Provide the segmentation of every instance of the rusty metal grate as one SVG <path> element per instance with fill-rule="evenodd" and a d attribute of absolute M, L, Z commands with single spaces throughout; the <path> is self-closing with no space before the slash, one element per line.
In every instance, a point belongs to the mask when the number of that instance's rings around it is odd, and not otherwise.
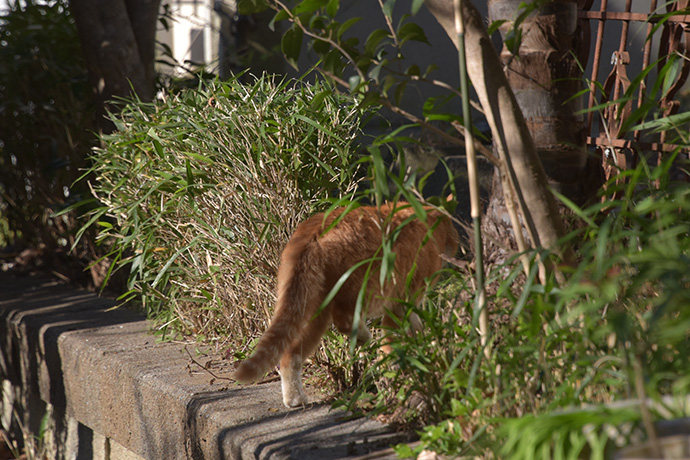
<path fill-rule="evenodd" d="M 598 104 L 619 100 L 626 92 L 631 84 L 632 67 L 639 68 L 639 72 L 649 67 L 654 53 L 657 70 L 661 69 L 675 52 L 684 57 L 682 66 L 675 79 L 657 102 L 664 116 L 672 115 L 678 112 L 681 103 L 675 99 L 686 81 L 690 72 L 690 63 L 686 53 L 690 48 L 690 15 L 682 15 L 690 5 L 690 0 L 662 1 L 659 7 L 657 0 L 642 0 L 649 8 L 649 13 L 633 12 L 633 0 L 625 0 L 624 11 L 610 11 L 609 0 L 601 0 L 598 12 L 592 10 L 593 0 L 584 0 L 584 6 L 580 11 L 580 18 L 589 21 L 596 34 L 593 63 L 590 77 L 592 82 L 588 104 L 590 109 Z M 646 77 L 642 82 L 636 95 L 625 103 L 609 105 L 596 118 L 594 112 L 588 112 L 587 126 L 591 135 L 586 139 L 589 145 L 597 147 L 603 154 L 607 179 L 614 166 L 624 169 L 631 166 L 622 151 L 627 151 L 635 163 L 635 150 L 656 152 L 660 160 L 663 153 L 673 151 L 680 146 L 668 142 L 664 132 L 654 140 L 643 139 L 641 131 L 627 132 L 623 129 L 635 106 L 639 108 L 645 102 Z M 601 84 L 603 95 L 596 82 L 601 82 L 599 74 L 602 66 L 606 26 L 615 21 L 621 29 L 619 47 L 611 55 L 611 70 Z M 631 66 L 631 53 L 628 46 L 631 22 L 646 28 L 645 38 L 653 33 L 655 39 L 644 40 L 641 62 L 635 62 L 636 66 Z M 670 12 L 680 12 L 676 15 L 665 16 Z M 611 155 L 612 151 L 620 153 Z"/>

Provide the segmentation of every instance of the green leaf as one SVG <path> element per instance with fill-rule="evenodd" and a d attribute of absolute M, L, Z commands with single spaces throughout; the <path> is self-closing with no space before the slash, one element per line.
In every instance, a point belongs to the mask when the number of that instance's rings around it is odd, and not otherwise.
<path fill-rule="evenodd" d="M 630 128 L 630 130 L 652 130 L 653 133 L 666 131 L 686 125 L 690 122 L 690 111 L 689 111 L 651 121 L 646 121 Z"/>
<path fill-rule="evenodd" d="M 377 29 L 370 34 L 367 39 L 365 43 L 365 53 L 369 55 L 375 55 L 378 48 L 382 41 L 387 38 L 391 38 L 389 31 L 385 29 Z"/>
<path fill-rule="evenodd" d="M 360 17 L 353 17 L 348 20 L 341 25 L 338 29 L 337 34 L 337 39 L 340 39 L 345 32 L 351 27 L 355 24 L 361 21 L 363 19 Z"/>
<path fill-rule="evenodd" d="M 331 49 L 326 55 L 324 59 L 324 69 L 327 71 L 332 73 L 337 76 L 341 76 L 344 68 L 343 57 L 339 50 Z"/>
<path fill-rule="evenodd" d="M 189 159 L 185 159 L 185 168 L 187 185 L 188 187 L 192 186 L 194 182 L 194 178 L 191 166 Z"/>
<path fill-rule="evenodd" d="M 413 64 L 405 71 L 406 75 L 411 76 L 419 76 L 421 73 L 421 71 L 418 65 L 414 64 Z"/>
<path fill-rule="evenodd" d="M 396 258 L 396 254 L 392 251 L 391 246 L 391 241 L 385 241 L 382 245 L 383 253 L 380 270 L 379 277 L 379 282 L 382 287 L 387 280 L 392 278 L 394 269 L 394 263 Z"/>
<path fill-rule="evenodd" d="M 294 14 L 299 15 L 307 13 L 312 13 L 324 7 L 328 4 L 328 0 L 302 0 L 294 9 Z"/>
<path fill-rule="evenodd" d="M 330 23 L 327 18 L 320 14 L 310 14 L 302 16 L 309 16 L 308 25 L 309 29 L 316 30 L 326 30 L 326 29 L 330 30 L 334 28 L 338 23 L 334 21 Z"/>
<path fill-rule="evenodd" d="M 331 94 L 331 90 L 323 90 L 315 95 L 312 100 L 310 105 L 313 110 L 318 111 L 323 107 L 324 102 Z"/>
<path fill-rule="evenodd" d="M 271 31 L 275 31 L 275 23 L 281 21 L 289 19 L 289 13 L 285 10 L 279 10 L 274 16 L 269 23 L 268 26 Z"/>
<path fill-rule="evenodd" d="M 423 364 L 420 360 L 414 357 L 409 357 L 409 362 L 415 367 L 421 371 L 425 373 L 429 373 L 429 368 Z"/>
<path fill-rule="evenodd" d="M 519 49 L 521 45 L 522 37 L 522 32 L 520 28 L 512 28 L 506 35 L 504 41 L 507 49 L 515 56 L 519 56 Z"/>
<path fill-rule="evenodd" d="M 326 7 L 326 11 L 327 15 L 333 18 L 337 15 L 339 8 L 340 3 L 339 0 L 330 0 L 327 5 Z"/>
<path fill-rule="evenodd" d="M 431 113 L 424 119 L 427 121 L 439 121 L 450 122 L 458 122 L 464 126 L 464 120 L 459 116 L 455 114 L 449 113 Z"/>
<path fill-rule="evenodd" d="M 176 251 L 166 262 L 157 274 L 154 280 L 151 284 L 152 287 L 155 288 L 165 276 L 169 273 L 168 270 L 172 265 L 175 260 L 184 252 L 188 250 L 195 245 L 195 243 L 202 237 L 200 235 L 193 238 L 188 244 L 181 248 Z"/>
<path fill-rule="evenodd" d="M 179 152 L 191 158 L 204 163 L 209 164 L 214 164 L 214 160 L 213 159 L 203 155 L 194 152 L 186 151 Z"/>
<path fill-rule="evenodd" d="M 488 35 L 490 36 L 500 28 L 503 24 L 509 22 L 506 20 L 495 20 L 497 21 L 492 21 L 487 30 Z"/>
<path fill-rule="evenodd" d="M 423 75 L 424 78 L 428 77 L 428 75 L 434 71 L 439 69 L 439 67 L 438 66 L 434 64 L 430 64 L 425 71 Z"/>
<path fill-rule="evenodd" d="M 348 80 L 349 88 L 352 93 L 356 92 L 362 82 L 361 83 L 361 78 L 357 75 L 352 75 Z"/>
<path fill-rule="evenodd" d="M 359 103 L 359 107 L 363 109 L 371 106 L 378 105 L 380 100 L 380 95 L 376 92 L 370 91 L 365 94 L 363 99 Z"/>
<path fill-rule="evenodd" d="M 387 18 L 392 19 L 392 14 L 394 6 L 395 6 L 396 0 L 387 0 L 384 2 L 383 9 L 383 13 Z"/>
<path fill-rule="evenodd" d="M 402 25 L 397 32 L 399 40 L 401 46 L 405 43 L 410 40 L 424 43 L 428 45 L 430 44 L 423 30 L 418 24 L 409 22 Z"/>
<path fill-rule="evenodd" d="M 399 83 L 396 88 L 394 94 L 394 100 L 396 104 L 396 105 L 400 106 L 403 95 L 407 85 L 407 81 L 402 81 L 404 82 Z"/>
<path fill-rule="evenodd" d="M 396 455 L 400 458 L 411 458 L 416 456 L 415 452 L 412 449 L 409 445 L 405 444 L 397 444 L 394 448 Z"/>
<path fill-rule="evenodd" d="M 312 46 L 315 52 L 321 56 L 323 56 L 327 54 L 331 49 L 331 44 L 326 41 L 322 40 L 315 40 L 312 42 Z"/>
<path fill-rule="evenodd" d="M 384 77 L 382 87 L 382 94 L 387 97 L 389 89 L 398 81 L 397 79 L 394 75 L 389 74 Z"/>
<path fill-rule="evenodd" d="M 384 197 L 388 196 L 388 189 L 386 168 L 381 155 L 380 148 L 371 145 L 368 149 L 371 154 L 371 159 L 374 166 L 374 190 L 376 198 L 376 202 L 380 204 L 384 202 Z"/>
<path fill-rule="evenodd" d="M 424 2 L 424 0 L 413 0 L 411 9 L 411 13 L 413 16 L 417 14 L 421 8 Z"/>
<path fill-rule="evenodd" d="M 303 37 L 303 33 L 301 29 L 294 27 L 288 30 L 287 30 L 282 39 L 281 46 L 282 51 L 291 66 L 297 69 L 297 60 L 300 55 Z"/>
<path fill-rule="evenodd" d="M 377 83 L 379 82 L 379 76 L 384 64 L 385 63 L 381 62 L 374 66 L 368 73 L 368 77 L 372 80 Z"/>
<path fill-rule="evenodd" d="M 598 226 L 594 220 L 589 216 L 578 206 L 574 202 L 564 195 L 555 190 L 552 190 L 555 196 L 560 200 L 575 214 L 583 220 L 592 228 L 597 228 Z"/>
<path fill-rule="evenodd" d="M 324 308 L 333 300 L 340 290 L 345 283 L 356 270 L 361 267 L 368 264 L 372 264 L 376 259 L 366 259 L 357 263 L 348 269 L 338 280 L 328 294 L 324 299 L 314 315 L 314 318 L 321 313 Z"/>
<path fill-rule="evenodd" d="M 668 56 L 668 60 L 663 69 L 663 75 L 659 75 L 658 78 L 663 78 L 662 95 L 666 96 L 670 88 L 675 84 L 678 77 L 686 63 L 684 59 L 679 58 L 678 54 L 673 54 Z"/>
<path fill-rule="evenodd" d="M 325 125 L 320 124 L 312 119 L 300 114 L 301 115 L 295 115 L 295 119 L 301 120 L 317 129 L 320 132 L 328 135 L 336 139 L 339 137 L 332 131 L 328 129 Z"/>
<path fill-rule="evenodd" d="M 244 15 L 249 15 L 262 12 L 268 9 L 269 5 L 268 1 L 264 0 L 238 0 L 237 5 L 238 9 L 238 13 Z"/>

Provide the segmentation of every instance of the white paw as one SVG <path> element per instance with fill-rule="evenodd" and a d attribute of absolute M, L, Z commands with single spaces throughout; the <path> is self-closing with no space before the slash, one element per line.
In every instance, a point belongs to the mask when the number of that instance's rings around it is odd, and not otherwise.
<path fill-rule="evenodd" d="M 284 394 L 283 399 L 284 405 L 289 408 L 297 407 L 302 406 L 307 404 L 308 400 L 307 396 L 303 393 L 299 393 L 291 394 Z"/>
<path fill-rule="evenodd" d="M 284 405 L 289 408 L 301 406 L 307 404 L 308 398 L 304 392 L 301 380 L 302 360 L 300 355 L 294 355 L 289 365 L 283 367 L 279 370 L 281 377 L 281 385 Z"/>

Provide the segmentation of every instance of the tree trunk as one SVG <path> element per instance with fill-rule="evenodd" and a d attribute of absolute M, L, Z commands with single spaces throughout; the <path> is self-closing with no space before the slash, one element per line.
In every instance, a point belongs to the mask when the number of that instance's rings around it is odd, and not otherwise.
<path fill-rule="evenodd" d="M 70 8 L 76 23 L 91 82 L 98 102 L 101 107 L 101 117 L 109 110 L 113 109 L 111 102 L 116 97 L 130 97 L 135 93 L 141 100 L 151 100 L 154 95 L 155 69 L 155 36 L 160 0 L 70 0 Z M 103 119 L 99 123 L 105 132 L 111 129 L 110 123 Z"/>
<path fill-rule="evenodd" d="M 465 43 L 467 59 L 467 71 L 479 98 L 492 132 L 494 144 L 507 173 L 511 177 L 529 234 L 533 237 L 532 245 L 558 251 L 557 242 L 564 233 L 564 226 L 557 207 L 555 199 L 549 188 L 547 177 L 519 106 L 504 74 L 502 64 L 488 36 L 485 26 L 479 13 L 469 0 L 463 0 L 462 5 L 465 24 Z M 454 25 L 453 2 L 449 0 L 425 0 L 425 4 L 457 46 L 457 38 Z"/>
<path fill-rule="evenodd" d="M 505 45 L 500 55 L 508 82 L 525 117 L 527 125 L 551 185 L 558 191 L 578 203 L 584 202 L 598 186 L 587 166 L 586 128 L 584 116 L 575 114 L 582 109 L 582 97 L 572 98 L 576 94 L 583 90 L 583 75 L 579 64 L 585 67 L 589 53 L 589 31 L 588 22 L 578 20 L 578 3 L 573 0 L 557 0 L 544 4 L 521 24 L 522 38 L 518 57 L 514 56 Z M 519 15 L 521 0 L 488 0 L 489 21 L 507 20 L 499 29 L 504 39 L 513 26 L 512 21 Z"/>

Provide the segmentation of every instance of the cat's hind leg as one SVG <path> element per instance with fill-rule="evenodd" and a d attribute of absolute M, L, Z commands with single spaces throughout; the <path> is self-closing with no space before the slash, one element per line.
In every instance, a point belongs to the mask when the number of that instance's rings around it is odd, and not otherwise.
<path fill-rule="evenodd" d="M 326 330 L 331 323 L 331 312 L 327 310 L 322 312 L 308 323 L 301 332 L 298 340 L 286 351 L 281 360 L 280 370 L 283 400 L 285 406 L 290 407 L 296 407 L 306 404 L 308 400 L 303 388 L 301 376 L 303 361 L 311 355 L 319 343 Z"/>

